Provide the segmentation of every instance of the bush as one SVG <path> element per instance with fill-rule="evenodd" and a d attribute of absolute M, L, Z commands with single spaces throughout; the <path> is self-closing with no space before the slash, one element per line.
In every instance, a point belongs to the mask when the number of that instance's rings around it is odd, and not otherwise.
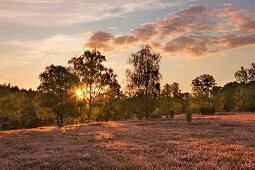
<path fill-rule="evenodd" d="M 186 117 L 187 122 L 189 122 L 190 123 L 192 119 L 192 113 L 188 113 L 187 112 Z"/>
<path fill-rule="evenodd" d="M 79 122 L 79 120 L 75 118 L 68 118 L 65 124 L 68 125 L 72 125 L 80 123 Z"/>
<path fill-rule="evenodd" d="M 9 128 L 9 130 L 14 130 L 14 126 L 12 125 L 10 125 Z"/>
<path fill-rule="evenodd" d="M 37 117 L 34 117 L 34 118 L 27 122 L 26 128 L 34 128 L 43 126 L 43 121 Z"/>
<path fill-rule="evenodd" d="M 3 122 L 1 126 L 1 129 L 5 131 L 5 130 L 9 130 L 10 129 L 9 124 L 10 123 L 4 122 Z"/>
<path fill-rule="evenodd" d="M 153 119 L 162 118 L 161 114 L 152 114 L 151 117 Z"/>
<path fill-rule="evenodd" d="M 208 107 L 203 107 L 199 108 L 199 111 L 198 109 L 199 114 L 205 115 L 208 114 L 214 114 L 215 112 L 215 107 L 213 106 L 214 107 L 206 106 Z"/>
<path fill-rule="evenodd" d="M 170 118 L 174 118 L 174 111 L 172 109 L 170 112 Z"/>

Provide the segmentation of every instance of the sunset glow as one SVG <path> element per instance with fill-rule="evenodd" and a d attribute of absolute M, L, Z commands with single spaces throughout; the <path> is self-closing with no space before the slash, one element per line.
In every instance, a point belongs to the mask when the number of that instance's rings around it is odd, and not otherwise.
<path fill-rule="evenodd" d="M 77 98 L 82 98 L 82 90 L 78 89 L 76 92 L 76 95 L 79 97 Z"/>
<path fill-rule="evenodd" d="M 150 44 L 154 50 L 161 54 L 163 59 L 160 64 L 162 76 L 162 84 L 177 81 L 183 91 L 191 92 L 190 82 L 197 75 L 206 73 L 214 75 L 219 86 L 234 80 L 233 72 L 242 66 L 247 67 L 255 60 L 255 24 L 255 0 L 223 0 L 219 1 L 201 0 L 192 1 L 186 0 L 175 0 L 171 1 L 155 0 L 150 1 L 136 0 L 126 1 L 122 0 L 114 2 L 110 0 L 95 2 L 91 0 L 71 1 L 63 0 L 43 1 L 45 2 L 22 0 L 1 0 L 0 13 L 0 34 L 1 38 L 0 49 L 0 83 L 10 83 L 19 87 L 36 89 L 39 84 L 38 76 L 48 64 L 66 64 L 70 57 L 79 56 L 84 50 L 96 48 L 102 52 L 107 58 L 106 65 L 112 67 L 118 75 L 117 80 L 125 86 L 125 70 L 129 68 L 128 59 L 132 52 L 137 51 L 142 44 Z"/>

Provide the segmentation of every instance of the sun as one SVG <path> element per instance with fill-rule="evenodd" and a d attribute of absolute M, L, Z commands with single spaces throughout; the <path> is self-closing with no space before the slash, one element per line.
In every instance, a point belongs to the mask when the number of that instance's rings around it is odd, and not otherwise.
<path fill-rule="evenodd" d="M 79 88 L 76 92 L 76 95 L 79 97 L 77 98 L 82 98 L 82 92 Z"/>

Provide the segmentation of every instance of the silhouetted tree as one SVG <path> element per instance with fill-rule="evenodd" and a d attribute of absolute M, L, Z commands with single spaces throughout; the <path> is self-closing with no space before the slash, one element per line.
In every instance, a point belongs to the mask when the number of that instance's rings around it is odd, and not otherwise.
<path fill-rule="evenodd" d="M 135 94 L 145 95 L 145 114 L 146 118 L 149 118 L 149 98 L 158 94 L 159 94 L 160 86 L 159 80 L 160 82 L 161 75 L 159 72 L 159 64 L 161 57 L 159 53 L 157 53 L 153 52 L 150 46 L 146 45 L 146 46 L 142 47 L 142 49 L 135 53 L 132 53 L 130 58 L 129 60 L 129 64 L 133 65 L 133 71 L 129 70 L 126 71 L 126 75 L 129 82 L 128 88 L 129 88 L 135 91 Z"/>
<path fill-rule="evenodd" d="M 69 62 L 70 65 L 71 63 L 75 72 L 78 76 L 80 80 L 81 84 L 81 87 L 85 97 L 88 102 L 89 106 L 88 118 L 87 119 L 89 123 L 90 119 L 90 115 L 91 117 L 93 103 L 95 102 L 96 97 L 103 93 L 109 84 L 110 78 L 109 69 L 106 68 L 103 64 L 106 60 L 105 56 L 100 54 L 102 53 L 95 49 L 90 51 L 88 50 L 84 52 L 84 54 L 79 57 L 73 57 Z"/>
<path fill-rule="evenodd" d="M 194 104 L 197 109 L 198 113 L 203 114 L 211 114 L 215 112 L 215 109 L 212 97 L 212 90 L 215 86 L 216 85 L 215 80 L 213 76 L 208 74 L 203 74 L 196 78 L 192 81 L 192 91 L 194 96 L 193 101 Z"/>
<path fill-rule="evenodd" d="M 199 95 L 208 96 L 210 95 L 212 90 L 215 85 L 216 85 L 215 80 L 213 76 L 208 74 L 204 74 L 202 75 L 201 75 L 193 80 L 192 81 L 192 91 L 194 95 Z"/>
<path fill-rule="evenodd" d="M 248 81 L 248 74 L 247 69 L 246 69 L 243 67 L 240 68 L 242 69 L 236 72 L 235 73 L 235 77 L 237 81 L 238 82 L 243 83 L 247 83 Z"/>
<path fill-rule="evenodd" d="M 73 98 L 74 93 L 74 89 L 78 82 L 78 77 L 72 73 L 71 73 L 70 69 L 67 68 L 63 66 L 57 66 L 51 65 L 47 67 L 46 66 L 45 72 L 41 73 L 39 77 L 41 82 L 38 88 L 38 90 L 41 94 L 38 96 L 39 102 L 41 106 L 49 109 L 56 115 L 57 121 L 59 126 L 63 126 L 63 121 L 64 115 L 66 115 L 73 109 L 75 109 L 75 105 L 74 107 L 75 102 Z"/>
<path fill-rule="evenodd" d="M 171 89 L 171 85 L 167 83 L 163 86 L 162 95 L 165 97 L 171 97 L 172 90 Z"/>
<path fill-rule="evenodd" d="M 251 81 L 255 81 L 255 63 L 252 63 L 251 66 L 250 70 L 249 68 L 248 71 L 248 79 Z"/>

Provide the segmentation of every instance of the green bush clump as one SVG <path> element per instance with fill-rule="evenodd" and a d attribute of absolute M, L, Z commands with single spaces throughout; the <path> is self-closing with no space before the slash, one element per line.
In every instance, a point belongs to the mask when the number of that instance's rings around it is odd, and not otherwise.
<path fill-rule="evenodd" d="M 189 122 L 190 123 L 192 119 L 192 113 L 188 113 L 187 112 L 186 117 L 187 122 Z"/>
<path fill-rule="evenodd" d="M 9 124 L 10 123 L 4 122 L 3 122 L 1 126 L 1 129 L 5 131 L 5 130 L 9 130 L 10 129 Z"/>

